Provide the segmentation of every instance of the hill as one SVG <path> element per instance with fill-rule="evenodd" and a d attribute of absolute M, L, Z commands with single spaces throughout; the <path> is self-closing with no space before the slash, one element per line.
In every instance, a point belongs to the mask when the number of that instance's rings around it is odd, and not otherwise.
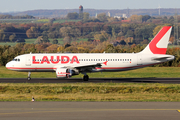
<path fill-rule="evenodd" d="M 159 14 L 159 9 L 113 9 L 109 10 L 107 9 L 84 9 L 84 12 L 86 12 L 90 13 L 90 16 L 95 16 L 97 12 L 97 14 L 102 13 L 106 13 L 110 12 L 111 16 L 121 16 L 122 14 L 126 14 L 131 16 L 132 15 L 136 14 L 139 15 L 143 15 L 158 16 Z M 56 9 L 54 10 L 32 10 L 20 12 L 10 13 L 3 13 L 6 14 L 10 14 L 15 16 L 20 15 L 31 15 L 37 17 L 45 17 L 49 18 L 64 17 L 70 12 L 79 12 L 79 9 Z M 177 9 L 173 8 L 161 8 L 160 13 L 160 15 L 172 16 L 176 13 L 180 13 L 180 8 Z"/>

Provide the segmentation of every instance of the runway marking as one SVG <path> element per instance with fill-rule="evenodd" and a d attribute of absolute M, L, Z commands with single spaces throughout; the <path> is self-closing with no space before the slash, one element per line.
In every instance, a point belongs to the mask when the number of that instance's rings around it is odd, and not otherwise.
<path fill-rule="evenodd" d="M 79 108 L 81 109 L 73 108 L 64 108 L 58 109 L 60 108 L 53 108 L 55 109 L 51 108 L 52 109 L 46 108 L 41 109 L 33 108 L 35 109 L 29 108 L 24 108 L 26 109 L 20 108 L 14 109 L 8 108 L 10 109 L 0 109 L 1 110 L 10 110 L 14 112 L 3 113 L 0 113 L 0 115 L 11 115 L 15 114 L 13 115 L 20 114 L 29 114 L 44 113 L 50 112 L 52 113 L 59 112 L 63 113 L 64 112 L 87 112 L 92 111 L 96 112 L 101 111 L 176 111 L 180 112 L 180 110 L 174 109 L 87 109 L 81 108 L 83 109 Z M 26 110 L 28 112 L 15 112 L 13 111 L 16 110 L 24 110 L 22 111 Z"/>

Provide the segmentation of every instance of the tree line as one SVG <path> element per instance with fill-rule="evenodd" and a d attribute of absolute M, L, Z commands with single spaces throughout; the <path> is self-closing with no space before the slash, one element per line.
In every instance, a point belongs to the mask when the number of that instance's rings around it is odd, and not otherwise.
<path fill-rule="evenodd" d="M 35 17 L 30 15 L 19 16 L 5 15 L 1 14 L 0 17 L 0 19 L 35 19 Z"/>
<path fill-rule="evenodd" d="M 5 46 L 0 46 L 0 66 L 5 66 L 7 62 L 11 61 L 13 58 L 19 55 L 24 54 L 31 53 L 29 52 L 36 53 L 79 53 L 122 53 L 133 53 L 131 52 L 137 53 L 141 51 L 145 48 L 146 45 L 135 45 L 137 44 L 129 45 L 121 45 L 113 46 L 110 41 L 105 41 L 101 43 L 95 42 L 73 42 L 72 44 L 68 44 L 60 45 L 47 43 L 35 44 L 31 44 L 19 43 L 14 46 L 4 45 Z M 172 61 L 167 62 L 154 66 L 169 67 L 180 67 L 180 48 L 176 47 L 172 48 L 168 48 L 167 50 L 167 54 L 174 55 L 175 57 L 176 58 Z"/>
<path fill-rule="evenodd" d="M 101 17 L 92 19 L 88 19 L 88 21 L 71 22 L 57 23 L 50 22 L 48 23 L 23 23 L 19 24 L 5 23 L 0 23 L 0 42 L 22 42 L 25 40 L 23 39 L 32 38 L 36 38 L 36 39 L 40 36 L 44 36 L 44 35 L 51 39 L 64 38 L 76 39 L 79 38 L 88 38 L 93 40 L 97 40 L 101 42 L 106 41 L 110 39 L 113 41 L 119 41 L 119 42 L 123 41 L 127 44 L 146 44 L 153 38 L 154 34 L 156 34 L 161 27 L 165 25 L 169 25 L 173 26 L 173 20 L 171 20 L 175 18 L 155 18 L 143 16 L 137 16 L 133 15 L 135 16 L 130 17 L 128 22 L 124 22 L 123 20 L 118 20 L 118 22 L 115 18 Z M 172 30 L 172 35 L 174 35 L 174 30 L 173 32 Z M 107 21 L 110 19 L 110 22 Z M 178 33 L 176 32 L 175 32 L 176 35 Z M 105 21 L 101 20 L 105 19 Z M 71 41 L 66 41 L 69 42 Z"/>

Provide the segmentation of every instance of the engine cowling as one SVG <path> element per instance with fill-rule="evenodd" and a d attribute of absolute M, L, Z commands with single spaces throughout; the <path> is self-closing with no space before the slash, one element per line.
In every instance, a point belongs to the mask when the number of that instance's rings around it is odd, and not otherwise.
<path fill-rule="evenodd" d="M 64 68 L 60 68 L 56 69 L 56 74 L 57 78 L 69 78 L 70 77 L 70 73 L 69 73 L 68 69 Z"/>
<path fill-rule="evenodd" d="M 79 71 L 78 70 L 74 70 L 65 68 L 60 68 L 56 69 L 56 74 L 57 78 L 69 78 L 73 75 L 78 75 L 79 73 Z"/>

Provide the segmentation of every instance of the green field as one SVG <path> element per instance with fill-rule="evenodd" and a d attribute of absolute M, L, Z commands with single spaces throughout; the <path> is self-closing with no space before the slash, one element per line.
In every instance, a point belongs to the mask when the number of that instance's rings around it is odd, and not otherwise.
<path fill-rule="evenodd" d="M 92 78 L 147 78 L 151 77 L 164 78 L 173 78 L 180 77 L 180 68 L 178 67 L 147 67 L 145 68 L 128 71 L 118 72 L 106 72 L 88 73 L 89 77 Z M 26 78 L 27 76 L 27 72 L 18 72 L 9 70 L 4 67 L 1 66 L 0 69 L 0 78 Z M 47 72 L 49 73 L 43 72 L 33 72 L 32 74 L 32 78 L 54 78 L 56 77 L 55 72 Z M 72 77 L 78 78 L 82 78 L 83 75 L 81 73 L 80 75 L 74 76 Z"/>
<path fill-rule="evenodd" d="M 41 83 L 36 83 L 32 84 L 28 83 L 21 83 L 17 84 L 11 83 L 0 83 L 0 101 L 31 101 L 32 95 L 36 100 L 37 101 L 144 101 L 148 102 L 151 101 L 155 102 L 164 101 L 169 102 L 176 101 L 180 102 L 180 85 L 178 84 L 163 84 L 155 83 L 157 84 L 143 83 L 59 83 L 55 84 Z"/>
<path fill-rule="evenodd" d="M 53 22 L 54 23 L 58 23 L 71 22 L 77 22 L 82 20 L 74 20 L 62 19 L 58 19 Z"/>
<path fill-rule="evenodd" d="M 0 45 L 3 45 L 1 46 L 6 45 L 14 46 L 18 43 L 16 42 L 0 42 Z M 37 39 L 25 39 L 26 42 L 25 43 L 33 44 Z M 75 42 L 86 41 L 89 39 L 87 38 L 80 38 Z M 63 38 L 58 38 L 57 41 L 58 39 L 58 44 L 65 44 L 63 42 Z M 50 41 L 50 43 L 52 43 L 53 39 L 49 39 Z M 72 42 L 73 42 L 73 41 L 72 40 Z"/>
<path fill-rule="evenodd" d="M 3 23 L 48 23 L 49 21 L 49 19 L 0 19 L 0 22 Z M 58 23 L 71 22 L 77 22 L 82 20 L 77 20 L 63 19 L 58 19 L 52 22 L 54 23 Z"/>
<path fill-rule="evenodd" d="M 0 101 L 31 101 L 32 95 L 38 101 L 144 101 L 148 102 L 151 101 L 155 102 L 160 101 L 169 102 L 176 101 L 180 102 L 180 84 L 171 84 L 149 83 L 112 83 L 114 82 L 106 83 L 85 83 L 58 83 L 54 84 L 44 83 L 0 83 Z M 146 67 L 146 68 L 129 71 L 120 72 L 94 73 L 88 74 L 91 78 L 95 77 L 122 78 L 136 78 L 163 77 L 167 77 L 171 78 L 176 77 L 180 77 L 180 71 L 178 67 Z M 4 67 L 0 67 L 0 78 L 27 78 L 27 72 L 19 72 L 8 70 Z M 40 72 L 39 73 L 35 72 L 36 73 L 32 73 L 32 78 L 53 78 L 56 76 L 55 73 L 50 72 L 46 73 Z M 82 78 L 82 74 L 74 77 Z"/>

